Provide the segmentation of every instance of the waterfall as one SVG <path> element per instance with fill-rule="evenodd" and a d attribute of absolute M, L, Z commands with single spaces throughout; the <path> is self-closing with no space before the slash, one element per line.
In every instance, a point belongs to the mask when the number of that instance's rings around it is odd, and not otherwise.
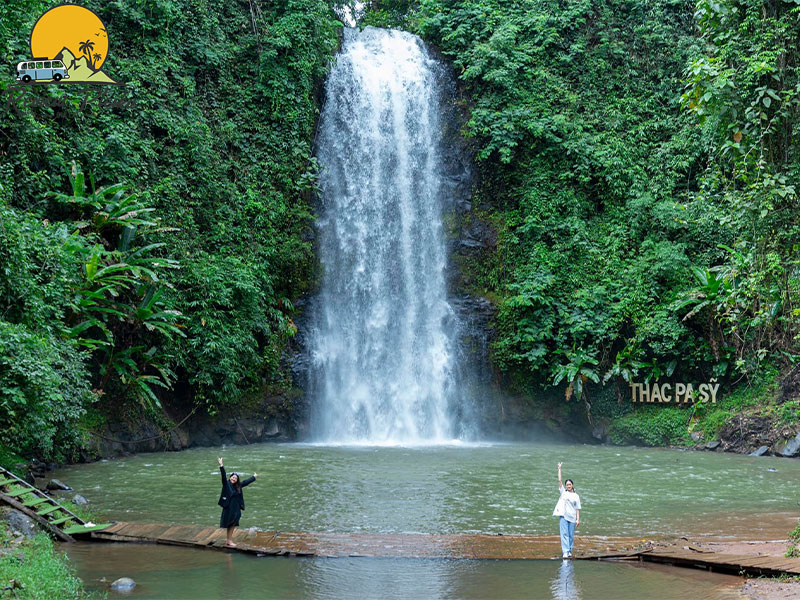
<path fill-rule="evenodd" d="M 320 442 L 386 444 L 443 443 L 464 435 L 465 426 L 458 383 L 457 354 L 458 319 L 448 301 L 445 277 L 447 258 L 442 217 L 447 200 L 443 177 L 441 112 L 444 69 L 417 37 L 405 32 L 369 28 L 345 31 L 342 48 L 328 78 L 315 152 L 320 164 L 321 214 L 318 224 L 318 252 L 322 267 L 321 288 L 312 314 L 310 394 L 313 402 L 312 437 Z"/>

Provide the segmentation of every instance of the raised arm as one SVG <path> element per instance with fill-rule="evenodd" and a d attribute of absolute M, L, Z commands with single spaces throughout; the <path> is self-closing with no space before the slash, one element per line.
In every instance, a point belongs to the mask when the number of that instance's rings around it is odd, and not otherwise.
<path fill-rule="evenodd" d="M 245 487 L 249 485 L 255 481 L 258 475 L 254 473 L 254 475 L 242 481 L 241 484 L 242 487 Z"/>
<path fill-rule="evenodd" d="M 558 469 L 558 479 L 559 489 L 563 488 L 562 479 L 562 462 L 557 463 Z"/>
<path fill-rule="evenodd" d="M 224 466 L 223 465 L 223 460 L 222 458 L 218 458 L 218 462 L 221 474 L 221 480 L 223 488 L 227 488 L 229 484 Z"/>

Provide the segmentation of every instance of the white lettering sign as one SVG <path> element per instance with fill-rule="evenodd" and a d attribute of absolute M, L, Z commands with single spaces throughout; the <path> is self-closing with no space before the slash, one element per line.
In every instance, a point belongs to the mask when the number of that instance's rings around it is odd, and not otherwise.
<path fill-rule="evenodd" d="M 695 389 L 692 383 L 656 383 L 630 383 L 633 403 L 669 403 L 684 404 L 697 402 L 707 402 L 716 403 L 720 385 L 716 379 L 711 379 L 709 383 L 702 383 L 698 385 L 695 396 Z"/>

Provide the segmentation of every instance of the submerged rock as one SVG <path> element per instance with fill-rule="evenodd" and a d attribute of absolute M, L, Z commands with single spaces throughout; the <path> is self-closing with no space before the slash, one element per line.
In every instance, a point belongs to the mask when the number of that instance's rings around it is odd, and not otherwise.
<path fill-rule="evenodd" d="M 57 479 L 50 479 L 46 486 L 46 490 L 56 491 L 54 490 L 65 491 L 70 491 L 73 489 Z"/>
<path fill-rule="evenodd" d="M 134 589 L 137 583 L 132 579 L 127 577 L 123 577 L 113 581 L 110 585 L 111 589 L 122 592 L 126 591 L 130 591 Z"/>

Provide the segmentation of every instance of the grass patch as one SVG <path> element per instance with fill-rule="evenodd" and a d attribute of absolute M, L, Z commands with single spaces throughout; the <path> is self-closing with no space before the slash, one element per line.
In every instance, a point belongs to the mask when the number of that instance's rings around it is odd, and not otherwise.
<path fill-rule="evenodd" d="M 790 425 L 800 422 L 800 400 L 792 400 L 783 403 L 770 405 L 766 408 L 765 413 L 771 417 L 775 422 L 781 425 Z"/>
<path fill-rule="evenodd" d="M 687 424 L 690 414 L 687 410 L 675 407 L 657 407 L 643 407 L 635 412 L 614 421 L 609 429 L 608 434 L 610 441 L 615 444 L 624 445 L 634 444 L 652 446 L 679 445 L 689 443 L 690 439 L 687 429 Z"/>
<path fill-rule="evenodd" d="M 30 600 L 72 600 L 95 599 L 106 598 L 105 594 L 90 593 L 85 590 L 82 582 L 76 575 L 66 556 L 56 552 L 53 542 L 44 532 L 33 538 L 16 542 L 9 527 L 5 523 L 0 523 L 0 589 L 10 587 L 10 590 L 0 593 L 0 597 Z"/>
<path fill-rule="evenodd" d="M 771 366 L 767 366 L 760 374 L 752 379 L 749 385 L 740 385 L 715 404 L 699 403 L 695 406 L 695 415 L 697 419 L 695 430 L 702 431 L 705 440 L 717 439 L 719 432 L 736 416 L 741 413 L 761 409 L 765 415 L 782 422 L 791 422 L 791 415 L 795 415 L 795 421 L 799 412 L 798 401 L 787 402 L 782 405 L 776 403 L 780 387 L 778 370 Z"/>
<path fill-rule="evenodd" d="M 800 558 L 800 520 L 794 529 L 789 533 L 789 538 L 790 544 L 785 554 L 786 557 L 793 558 Z"/>
<path fill-rule="evenodd" d="M 5 446 L 0 445 L 0 466 L 13 472 L 16 464 L 26 462 L 24 459 Z"/>

